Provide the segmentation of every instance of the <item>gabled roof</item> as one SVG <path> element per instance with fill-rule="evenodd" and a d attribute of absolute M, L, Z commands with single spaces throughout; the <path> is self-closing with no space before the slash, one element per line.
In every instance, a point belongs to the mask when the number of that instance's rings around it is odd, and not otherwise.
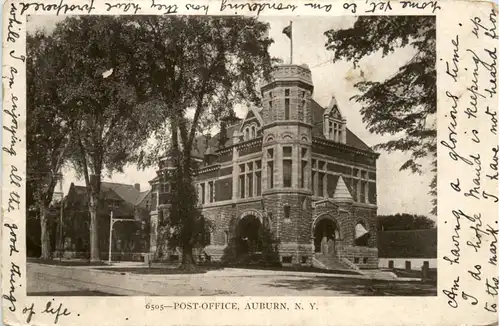
<path fill-rule="evenodd" d="M 317 138 L 321 138 L 325 139 L 325 136 L 323 134 L 323 126 L 325 109 L 319 104 L 315 100 L 311 100 L 311 107 L 310 105 L 313 128 L 312 132 L 313 136 Z M 373 151 L 371 148 L 347 128 L 346 129 L 346 145 L 351 146 L 355 148 L 367 151 Z"/>
<path fill-rule="evenodd" d="M 136 202 L 136 205 L 140 205 L 146 197 L 150 194 L 151 190 L 149 190 L 141 192 Z"/>
<path fill-rule="evenodd" d="M 141 192 L 132 185 L 118 183 L 106 182 L 101 182 L 101 194 L 105 199 L 112 200 L 122 200 L 127 203 L 135 206 L 139 200 L 142 201 L 146 197 L 150 190 Z M 74 190 L 74 195 L 78 198 L 87 198 L 87 190 L 86 186 L 81 186 L 72 184 L 69 191 Z"/>
<path fill-rule="evenodd" d="M 111 190 L 115 192 L 120 198 L 129 203 L 134 205 L 138 199 L 140 195 L 140 191 L 135 188 L 134 185 L 123 184 L 119 183 L 103 182 L 101 184 L 101 191 Z"/>

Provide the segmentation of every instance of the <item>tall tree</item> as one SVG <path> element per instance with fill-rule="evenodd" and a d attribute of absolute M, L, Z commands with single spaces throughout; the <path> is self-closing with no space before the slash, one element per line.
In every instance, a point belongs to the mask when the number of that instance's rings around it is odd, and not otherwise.
<path fill-rule="evenodd" d="M 256 83 L 270 73 L 274 60 L 269 56 L 268 49 L 272 41 L 266 36 L 269 26 L 253 18 L 242 17 L 156 16 L 137 16 L 133 18 L 123 18 L 131 25 L 136 27 L 133 44 L 134 48 L 129 53 L 129 61 L 136 77 L 135 86 L 143 93 L 159 102 L 163 113 L 159 117 L 170 124 L 171 138 L 169 152 L 173 155 L 177 169 L 174 178 L 175 184 L 170 215 L 173 229 L 177 234 L 178 244 L 182 249 L 182 266 L 190 266 L 194 264 L 192 249 L 199 236 L 196 219 L 200 218 L 196 208 L 196 193 L 193 182 L 194 166 L 191 153 L 198 131 L 202 128 L 206 129 L 207 121 L 217 122 L 221 117 L 229 115 L 235 103 L 248 102 L 258 103 L 259 99 Z M 192 119 L 185 117 L 190 109 L 194 113 Z"/>
<path fill-rule="evenodd" d="M 155 107 L 141 105 L 133 84 L 130 83 L 132 70 L 124 53 L 130 46 L 124 36 L 134 27 L 124 25 L 116 17 L 106 16 L 82 16 L 73 18 L 67 18 L 58 24 L 51 36 L 56 44 L 53 55 L 59 63 L 55 78 L 57 86 L 57 103 L 61 103 L 59 114 L 68 122 L 74 138 L 71 143 L 71 159 L 79 175 L 84 177 L 87 191 L 90 216 L 90 260 L 95 261 L 100 259 L 98 232 L 98 212 L 102 174 L 106 171 L 109 175 L 115 171 L 123 172 L 123 167 L 136 158 L 137 149 L 145 143 L 150 132 L 148 127 L 154 116 L 151 112 Z"/>
<path fill-rule="evenodd" d="M 27 209 L 32 212 L 36 212 L 40 221 L 41 258 L 47 259 L 51 256 L 50 221 L 49 207 L 53 199 L 55 187 L 60 179 L 61 168 L 66 161 L 69 153 L 68 149 L 72 140 L 69 126 L 59 113 L 60 103 L 57 98 L 57 83 L 54 82 L 59 64 L 55 55 L 55 46 L 53 39 L 41 32 L 27 35 L 27 155 Z"/>
<path fill-rule="evenodd" d="M 341 30 L 331 30 L 324 32 L 327 38 L 326 49 L 333 51 L 333 61 L 344 60 L 352 61 L 356 67 L 360 60 L 379 51 L 384 57 L 393 53 L 397 48 L 412 47 L 415 52 L 411 60 L 402 65 L 396 73 L 382 82 L 364 81 L 355 85 L 360 92 L 353 100 L 362 104 L 361 114 L 370 132 L 383 135 L 397 135 L 401 137 L 377 145 L 376 148 L 390 152 L 399 151 L 410 153 L 411 157 L 401 166 L 399 170 L 409 170 L 414 173 L 423 173 L 423 159 L 432 157 L 432 179 L 429 193 L 432 197 L 433 208 L 431 213 L 435 215 L 437 211 L 436 182 L 437 178 L 436 109 L 436 73 L 435 69 L 436 51 L 436 19 L 432 16 L 362 16 L 357 19 L 352 28 Z"/>

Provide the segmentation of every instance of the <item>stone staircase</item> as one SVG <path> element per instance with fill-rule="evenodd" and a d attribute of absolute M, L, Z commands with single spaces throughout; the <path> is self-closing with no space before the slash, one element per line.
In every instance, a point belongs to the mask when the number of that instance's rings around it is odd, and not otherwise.
<path fill-rule="evenodd" d="M 336 270 L 343 271 L 347 270 L 352 271 L 356 271 L 353 268 L 338 258 L 332 255 L 327 255 L 318 253 L 317 252 L 313 258 L 313 266 L 319 268 L 330 270 Z"/>

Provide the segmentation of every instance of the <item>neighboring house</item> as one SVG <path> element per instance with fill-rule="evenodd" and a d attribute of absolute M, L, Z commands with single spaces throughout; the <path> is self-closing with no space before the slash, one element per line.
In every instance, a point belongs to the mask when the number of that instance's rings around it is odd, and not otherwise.
<path fill-rule="evenodd" d="M 115 218 L 131 220 L 123 222 L 116 222 L 113 227 L 112 251 L 115 259 L 138 259 L 138 253 L 149 252 L 149 215 L 151 199 L 151 190 L 141 192 L 139 184 L 132 185 L 106 182 L 101 182 L 101 201 L 98 211 L 99 248 L 101 252 L 101 259 L 107 259 L 108 255 L 110 214 Z M 72 183 L 65 199 L 64 216 L 64 236 L 65 240 L 64 255 L 70 257 L 79 256 L 88 257 L 90 249 L 89 242 L 90 218 L 87 204 L 88 200 L 86 186 L 77 186 Z"/>
<path fill-rule="evenodd" d="M 384 231 L 378 233 L 379 265 L 380 268 L 387 268 L 420 270 L 425 263 L 431 268 L 437 268 L 437 228 L 430 229 L 409 230 L 395 231 Z"/>
<path fill-rule="evenodd" d="M 280 65 L 274 70 L 272 79 L 261 87 L 263 108 L 250 108 L 244 120 L 235 118 L 223 120 L 220 133 L 210 138 L 203 136 L 197 138 L 191 154 L 198 164 L 196 183 L 203 215 L 212 222 L 213 228 L 208 238 L 210 243 L 205 249 L 205 256 L 213 261 L 223 259 L 232 243 L 237 255 L 245 255 L 257 243 L 264 227 L 280 240 L 279 257 L 282 263 L 312 265 L 334 268 L 340 266 L 348 268 L 378 268 L 377 232 L 376 160 L 379 156 L 347 127 L 347 122 L 334 97 L 325 109 L 312 99 L 313 87 L 311 70 L 305 65 Z M 151 253 L 156 251 L 156 230 L 159 213 L 168 214 L 170 192 L 169 173 L 174 168 L 168 156 L 160 161 L 156 178 L 150 182 L 152 186 L 151 237 Z"/>

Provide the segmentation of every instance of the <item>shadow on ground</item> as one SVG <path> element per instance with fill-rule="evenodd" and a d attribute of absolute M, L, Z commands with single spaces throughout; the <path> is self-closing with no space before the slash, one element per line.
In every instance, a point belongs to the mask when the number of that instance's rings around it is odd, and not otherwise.
<path fill-rule="evenodd" d="M 335 296 L 349 295 L 362 296 L 437 296 L 437 288 L 436 284 L 431 284 L 419 282 L 383 281 L 374 280 L 335 278 L 327 277 L 315 277 L 313 278 L 289 279 L 279 279 L 265 285 L 278 288 L 285 288 L 300 291 L 327 290 L 336 292 Z"/>

